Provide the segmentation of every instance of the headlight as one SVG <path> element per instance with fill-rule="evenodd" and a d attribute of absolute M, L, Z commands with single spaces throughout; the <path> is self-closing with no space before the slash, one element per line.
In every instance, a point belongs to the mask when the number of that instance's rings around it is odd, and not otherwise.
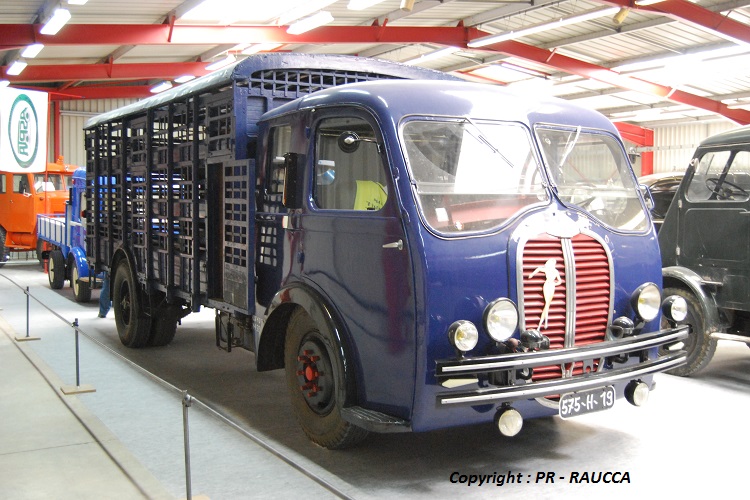
<path fill-rule="evenodd" d="M 469 351 L 476 346 L 478 339 L 478 330 L 474 324 L 465 320 L 460 320 L 453 323 L 450 327 L 448 332 L 449 338 L 455 348 L 463 352 Z"/>
<path fill-rule="evenodd" d="M 678 295 L 671 295 L 665 299 L 662 305 L 662 313 L 670 320 L 676 322 L 681 322 L 687 317 L 688 309 L 687 303 L 685 299 Z"/>
<path fill-rule="evenodd" d="M 485 309 L 483 318 L 485 329 L 492 339 L 498 342 L 503 342 L 510 338 L 515 331 L 518 325 L 518 313 L 515 304 L 507 298 L 500 298 L 489 304 Z"/>
<path fill-rule="evenodd" d="M 656 318 L 658 314 L 661 300 L 659 289 L 654 283 L 645 283 L 635 290 L 631 298 L 631 303 L 633 308 L 641 319 L 648 322 Z"/>

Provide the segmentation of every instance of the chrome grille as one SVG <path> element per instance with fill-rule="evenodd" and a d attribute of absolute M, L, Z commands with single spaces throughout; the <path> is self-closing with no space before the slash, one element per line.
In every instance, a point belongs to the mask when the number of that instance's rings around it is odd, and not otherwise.
<path fill-rule="evenodd" d="M 550 339 L 550 349 L 585 345 L 604 341 L 611 307 L 611 279 L 610 260 L 607 252 L 600 242 L 591 236 L 579 234 L 572 238 L 559 238 L 547 235 L 541 235 L 526 242 L 522 250 L 521 266 L 522 272 L 519 300 L 522 305 L 524 329 L 537 328 Z M 546 320 L 539 327 L 545 305 L 544 290 L 545 282 L 554 278 L 554 272 L 545 271 L 545 264 L 554 258 L 554 268 L 559 275 L 560 283 L 555 287 Z M 534 369 L 533 380 L 542 380 L 563 377 L 563 366 L 547 366 Z M 582 373 L 582 365 L 564 367 L 566 377 Z"/>

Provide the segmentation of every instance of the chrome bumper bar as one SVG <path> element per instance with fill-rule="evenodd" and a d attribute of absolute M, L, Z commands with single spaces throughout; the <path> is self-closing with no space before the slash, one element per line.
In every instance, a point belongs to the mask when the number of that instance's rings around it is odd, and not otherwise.
<path fill-rule="evenodd" d="M 583 347 L 462 359 L 437 361 L 436 374 L 439 380 L 467 378 L 498 371 L 519 370 L 541 366 L 562 365 L 578 362 L 591 365 L 594 360 L 636 354 L 660 346 L 684 340 L 688 336 L 689 326 L 683 326 L 678 328 L 634 336 Z M 645 359 L 638 363 L 573 377 L 503 386 L 493 386 L 466 391 L 454 391 L 437 394 L 438 407 L 508 402 L 560 394 L 597 387 L 624 380 L 633 379 L 673 368 L 684 363 L 687 355 L 683 350 L 652 360 Z"/>

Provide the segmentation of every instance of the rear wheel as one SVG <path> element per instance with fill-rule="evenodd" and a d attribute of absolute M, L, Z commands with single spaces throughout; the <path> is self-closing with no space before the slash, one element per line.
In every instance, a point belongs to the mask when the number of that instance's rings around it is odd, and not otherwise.
<path fill-rule="evenodd" d="M 133 277 L 127 264 L 123 263 L 117 267 L 112 287 L 112 301 L 118 334 L 122 344 L 128 347 L 136 348 L 143 347 L 148 343 L 151 323 L 151 318 L 146 315 L 141 303 L 137 283 Z"/>
<path fill-rule="evenodd" d="M 53 289 L 59 289 L 63 288 L 66 276 L 65 265 L 65 260 L 60 249 L 55 249 L 50 252 L 49 261 L 48 276 L 50 287 Z"/>
<path fill-rule="evenodd" d="M 7 250 L 5 245 L 6 241 L 6 232 L 4 228 L 0 227 L 0 267 L 4 266 L 4 265 L 7 260 Z"/>
<path fill-rule="evenodd" d="M 686 318 L 677 324 L 682 325 L 688 324 L 691 328 L 687 339 L 683 342 L 671 344 L 660 349 L 660 353 L 667 353 L 672 350 L 683 349 L 687 351 L 687 363 L 667 371 L 667 373 L 682 376 L 688 376 L 702 370 L 709 362 L 713 356 L 717 343 L 716 339 L 711 338 L 707 328 L 707 322 L 700 303 L 692 292 L 679 288 L 665 288 L 662 296 L 679 295 L 687 301 L 688 311 Z M 663 317 L 662 322 L 662 328 L 668 328 L 669 324 Z"/>
<path fill-rule="evenodd" d="M 163 307 L 159 308 L 152 320 L 151 330 L 148 345 L 157 347 L 167 345 L 173 340 L 176 333 L 177 325 L 181 317 L 182 309 L 179 305 L 171 304 L 165 304 Z"/>
<path fill-rule="evenodd" d="M 71 284 L 74 292 L 75 300 L 78 302 L 89 302 L 91 298 L 91 287 L 87 281 L 80 281 L 79 273 L 75 262 L 72 262 L 71 275 Z"/>
<path fill-rule="evenodd" d="M 339 449 L 353 446 L 360 442 L 367 436 L 368 432 L 342 419 L 340 411 L 343 401 L 340 394 L 344 377 L 335 341 L 329 333 L 320 330 L 310 316 L 303 309 L 299 309 L 292 314 L 287 331 L 285 346 L 285 368 L 287 384 L 294 413 L 298 422 L 309 439 L 322 446 L 331 449 Z"/>

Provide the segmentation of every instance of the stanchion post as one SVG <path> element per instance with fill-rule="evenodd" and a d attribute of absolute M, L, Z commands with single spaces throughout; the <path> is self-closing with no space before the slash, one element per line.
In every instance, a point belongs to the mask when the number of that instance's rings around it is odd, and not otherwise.
<path fill-rule="evenodd" d="M 28 285 L 25 289 L 26 301 L 26 336 L 22 337 L 16 336 L 15 339 L 17 341 L 24 341 L 39 340 L 39 337 L 31 337 L 29 331 L 30 333 L 30 294 Z"/>
<path fill-rule="evenodd" d="M 192 397 L 184 390 L 184 396 L 182 401 L 183 409 L 184 446 L 185 460 L 186 490 L 186 496 L 187 500 L 192 500 L 191 483 L 190 452 L 189 449 L 189 433 L 188 410 L 192 403 Z"/>
<path fill-rule="evenodd" d="M 79 327 L 78 318 L 76 318 L 72 324 L 75 332 L 75 342 L 76 386 L 62 386 L 61 391 L 67 395 L 84 393 L 95 392 L 94 386 L 88 385 L 80 385 L 80 367 L 79 344 Z"/>

